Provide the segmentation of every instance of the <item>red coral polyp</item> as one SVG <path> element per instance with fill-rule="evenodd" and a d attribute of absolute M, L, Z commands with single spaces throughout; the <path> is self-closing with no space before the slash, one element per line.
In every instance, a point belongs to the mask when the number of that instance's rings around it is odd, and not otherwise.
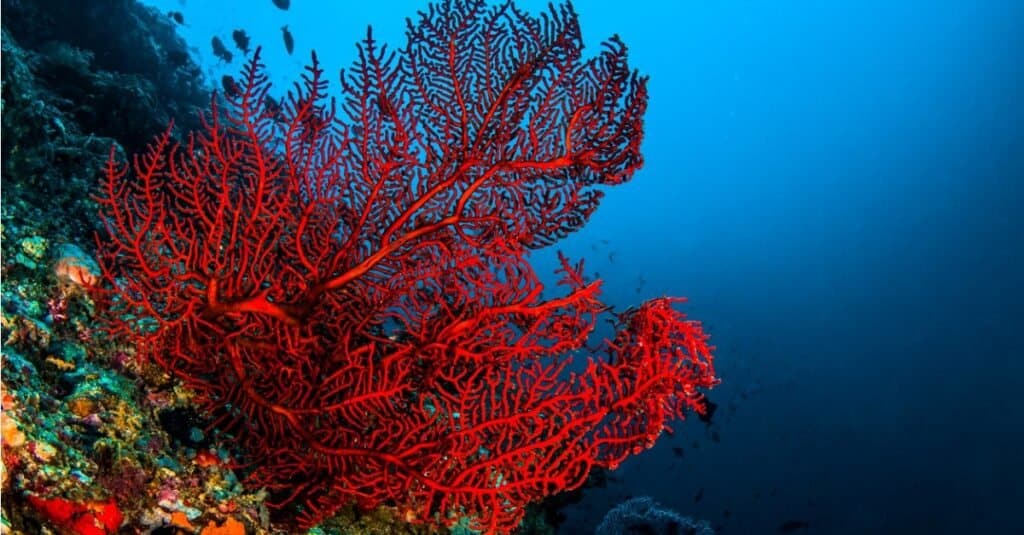
<path fill-rule="evenodd" d="M 193 389 L 219 428 L 234 436 L 250 457 L 249 483 L 270 489 L 276 509 L 297 514 L 296 524 L 309 527 L 350 502 L 369 507 L 390 503 L 415 522 L 449 524 L 467 516 L 475 527 L 489 532 L 513 530 L 529 503 L 582 484 L 593 466 L 611 467 L 651 445 L 672 420 L 702 406 L 701 391 L 716 384 L 706 334 L 663 297 L 612 317 L 619 332 L 592 351 L 587 363 L 573 366 L 571 356 L 587 350 L 587 339 L 608 307 L 599 300 L 600 282 L 586 282 L 582 267 L 562 258 L 558 297 L 542 297 L 544 286 L 527 259 L 528 250 L 553 243 L 581 227 L 598 205 L 602 186 L 621 184 L 638 169 L 647 81 L 627 66 L 625 46 L 613 37 L 598 56 L 584 61 L 576 14 L 565 4 L 536 19 L 507 4 L 454 1 L 431 7 L 409 30 L 406 48 L 390 53 L 368 34 L 351 69 L 342 72 L 341 106 L 326 95 L 327 84 L 315 55 L 301 82 L 278 106 L 256 51 L 236 85 L 240 91 L 213 101 L 203 129 L 178 142 L 170 127 L 127 167 L 118 164 L 113 151 L 99 197 L 106 233 L 99 239 L 108 330 L 134 341 L 139 356 L 159 365 Z"/>

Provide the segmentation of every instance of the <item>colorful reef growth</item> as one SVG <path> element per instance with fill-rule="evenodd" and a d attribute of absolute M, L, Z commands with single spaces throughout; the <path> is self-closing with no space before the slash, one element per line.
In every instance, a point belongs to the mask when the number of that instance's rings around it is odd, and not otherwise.
<path fill-rule="evenodd" d="M 599 204 L 601 186 L 621 185 L 641 166 L 640 144 L 647 97 L 646 79 L 628 67 L 624 44 L 612 37 L 597 56 L 584 61 L 577 16 L 567 4 L 534 18 L 508 3 L 492 7 L 481 1 L 454 1 L 432 6 L 408 27 L 408 45 L 394 53 L 367 34 L 352 68 L 342 72 L 340 107 L 326 94 L 328 85 L 315 55 L 303 78 L 279 105 L 269 97 L 270 85 L 256 52 L 225 101 L 214 100 L 202 130 L 179 142 L 167 131 L 128 166 L 112 156 L 99 199 L 106 231 L 98 240 L 104 281 L 98 293 L 112 332 L 134 341 L 138 357 L 162 367 L 195 391 L 204 410 L 247 451 L 248 483 L 268 488 L 281 517 L 309 527 L 349 504 L 394 506 L 409 523 L 451 524 L 467 518 L 472 527 L 489 532 L 513 531 L 530 503 L 582 484 L 593 467 L 612 467 L 649 446 L 685 409 L 703 411 L 703 390 L 715 384 L 711 350 L 699 323 L 685 319 L 674 298 L 655 299 L 617 315 L 599 300 L 600 283 L 585 280 L 582 264 L 561 258 L 558 296 L 542 297 L 543 284 L 527 260 L 528 251 L 555 243 L 583 225 Z M 611 315 L 617 334 L 590 347 L 587 340 L 601 315 Z"/>

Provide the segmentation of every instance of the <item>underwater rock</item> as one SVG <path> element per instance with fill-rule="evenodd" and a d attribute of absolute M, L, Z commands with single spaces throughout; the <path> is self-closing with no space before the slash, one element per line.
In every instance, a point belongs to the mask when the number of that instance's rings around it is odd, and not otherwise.
<path fill-rule="evenodd" d="M 105 72 L 134 76 L 151 82 L 155 93 L 156 108 L 146 115 L 160 115 L 156 122 L 164 126 L 170 116 L 187 121 L 193 106 L 205 104 L 209 94 L 200 69 L 191 60 L 179 66 L 181 52 L 188 56 L 187 44 L 178 36 L 174 23 L 155 8 L 147 7 L 134 0 L 94 0 L 86 3 L 76 0 L 39 0 L 31 2 L 3 0 L 4 26 L 26 49 L 40 50 L 45 43 L 56 42 L 90 53 L 92 68 L 86 75 L 95 76 Z M 144 141 L 153 135 L 153 130 L 139 133 Z"/>
<path fill-rule="evenodd" d="M 30 222 L 38 232 L 56 240 L 89 243 L 97 227 L 95 203 L 91 200 L 96 176 L 103 167 L 114 144 L 131 150 L 141 146 L 173 118 L 180 127 L 190 129 L 199 123 L 193 110 L 208 103 L 209 90 L 197 65 L 190 58 L 187 46 L 176 34 L 173 22 L 163 15 L 132 0 L 43 0 L 31 2 L 3 0 L 2 60 L 2 179 L 6 187 L 4 221 Z"/>
<path fill-rule="evenodd" d="M 714 530 L 708 522 L 695 520 L 681 515 L 672 510 L 663 508 L 650 497 L 635 497 L 619 504 L 610 510 L 596 530 L 594 535 L 714 535 Z"/>
<path fill-rule="evenodd" d="M 20 241 L 22 252 L 34 260 L 40 260 L 45 256 L 49 242 L 43 237 L 39 236 L 28 237 Z"/>
<path fill-rule="evenodd" d="M 15 256 L 14 263 L 25 267 L 31 270 L 38 268 L 38 262 L 42 260 L 46 253 L 48 245 L 48 241 L 43 237 L 39 236 L 30 236 L 19 241 L 19 250 Z"/>
<path fill-rule="evenodd" d="M 53 335 L 51 328 L 40 320 L 26 316 L 19 316 L 14 318 L 10 324 L 6 325 L 6 336 L 5 343 L 23 347 L 36 347 L 43 350 L 49 348 Z"/>

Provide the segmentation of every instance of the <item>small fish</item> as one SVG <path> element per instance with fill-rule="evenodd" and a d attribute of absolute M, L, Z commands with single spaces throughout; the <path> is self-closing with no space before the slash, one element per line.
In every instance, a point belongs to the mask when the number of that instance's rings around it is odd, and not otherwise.
<path fill-rule="evenodd" d="M 785 522 L 779 526 L 778 531 L 781 533 L 792 533 L 800 530 L 809 528 L 809 523 L 805 521 L 797 520 L 791 520 L 786 522 Z"/>
<path fill-rule="evenodd" d="M 237 48 L 247 56 L 250 52 L 250 47 L 249 49 L 250 39 L 244 29 L 237 29 L 232 32 L 232 37 Z"/>
<path fill-rule="evenodd" d="M 698 413 L 698 417 L 706 426 L 710 426 L 712 422 L 712 418 L 717 409 L 718 405 L 714 403 L 709 399 L 705 398 L 705 405 L 703 413 Z"/>
<path fill-rule="evenodd" d="M 293 37 L 291 33 L 288 29 L 288 25 L 284 25 L 281 29 L 283 33 L 283 39 L 286 50 L 289 55 L 292 54 L 294 47 L 294 41 Z"/>
<path fill-rule="evenodd" d="M 711 438 L 713 442 L 718 443 L 720 442 L 720 436 L 718 432 L 717 431 L 713 431 L 711 435 Z"/>
<path fill-rule="evenodd" d="M 233 78 L 229 75 L 224 75 L 221 80 L 225 95 L 230 98 L 236 98 L 241 95 L 241 91 L 236 83 Z"/>
<path fill-rule="evenodd" d="M 704 489 L 701 487 L 695 496 L 694 501 L 695 503 L 701 501 L 704 495 Z"/>
<path fill-rule="evenodd" d="M 282 113 L 282 108 L 280 102 L 270 95 L 267 95 L 264 100 L 264 109 L 267 116 L 278 122 L 285 122 Z"/>
<path fill-rule="evenodd" d="M 170 11 L 167 15 L 179 25 L 184 25 L 184 18 L 182 13 L 177 11 Z"/>
<path fill-rule="evenodd" d="M 684 455 L 684 449 L 681 447 L 673 447 L 672 450 L 673 454 L 677 457 L 683 457 Z"/>
<path fill-rule="evenodd" d="M 608 255 L 608 259 L 610 263 L 614 263 L 616 255 L 616 253 L 614 252 L 610 252 Z"/>
<path fill-rule="evenodd" d="M 274 5 L 280 9 L 283 10 L 288 10 L 290 6 L 290 0 L 273 0 Z"/>
<path fill-rule="evenodd" d="M 214 55 L 226 63 L 231 63 L 233 56 L 221 40 L 217 36 L 213 37 L 211 42 Z"/>

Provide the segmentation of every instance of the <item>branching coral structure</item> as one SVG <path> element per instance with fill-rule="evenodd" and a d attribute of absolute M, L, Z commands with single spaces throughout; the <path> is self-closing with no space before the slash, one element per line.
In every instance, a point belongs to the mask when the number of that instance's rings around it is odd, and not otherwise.
<path fill-rule="evenodd" d="M 111 332 L 135 343 L 138 357 L 159 365 L 195 391 L 205 411 L 248 452 L 249 483 L 269 489 L 277 509 L 293 513 L 296 524 L 311 526 L 346 504 L 395 506 L 411 523 L 451 524 L 467 517 L 472 527 L 489 532 L 510 532 L 522 518 L 526 504 L 581 485 L 593 466 L 612 467 L 646 448 L 686 410 L 703 411 L 703 391 L 716 383 L 708 340 L 699 323 L 685 318 L 674 298 L 655 299 L 617 315 L 599 300 L 600 282 L 585 281 L 582 264 L 562 258 L 556 297 L 542 297 L 543 284 L 527 260 L 529 250 L 552 244 L 582 226 L 598 205 L 602 187 L 622 184 L 642 165 L 639 149 L 647 97 L 644 78 L 627 66 L 625 45 L 613 37 L 596 57 L 584 60 L 577 16 L 568 4 L 533 18 L 510 3 L 489 7 L 483 1 L 454 1 L 432 6 L 408 27 L 408 45 L 394 53 L 367 34 L 352 68 L 342 72 L 340 103 L 327 96 L 328 85 L 315 54 L 300 83 L 279 103 L 270 97 L 268 79 L 256 52 L 224 101 L 213 99 L 202 130 L 179 142 L 168 129 L 128 165 L 119 164 L 113 150 L 99 198 L 106 232 L 98 239 L 104 281 L 100 293 Z M 588 348 L 588 338 L 602 314 L 618 324 L 615 336 Z"/>

